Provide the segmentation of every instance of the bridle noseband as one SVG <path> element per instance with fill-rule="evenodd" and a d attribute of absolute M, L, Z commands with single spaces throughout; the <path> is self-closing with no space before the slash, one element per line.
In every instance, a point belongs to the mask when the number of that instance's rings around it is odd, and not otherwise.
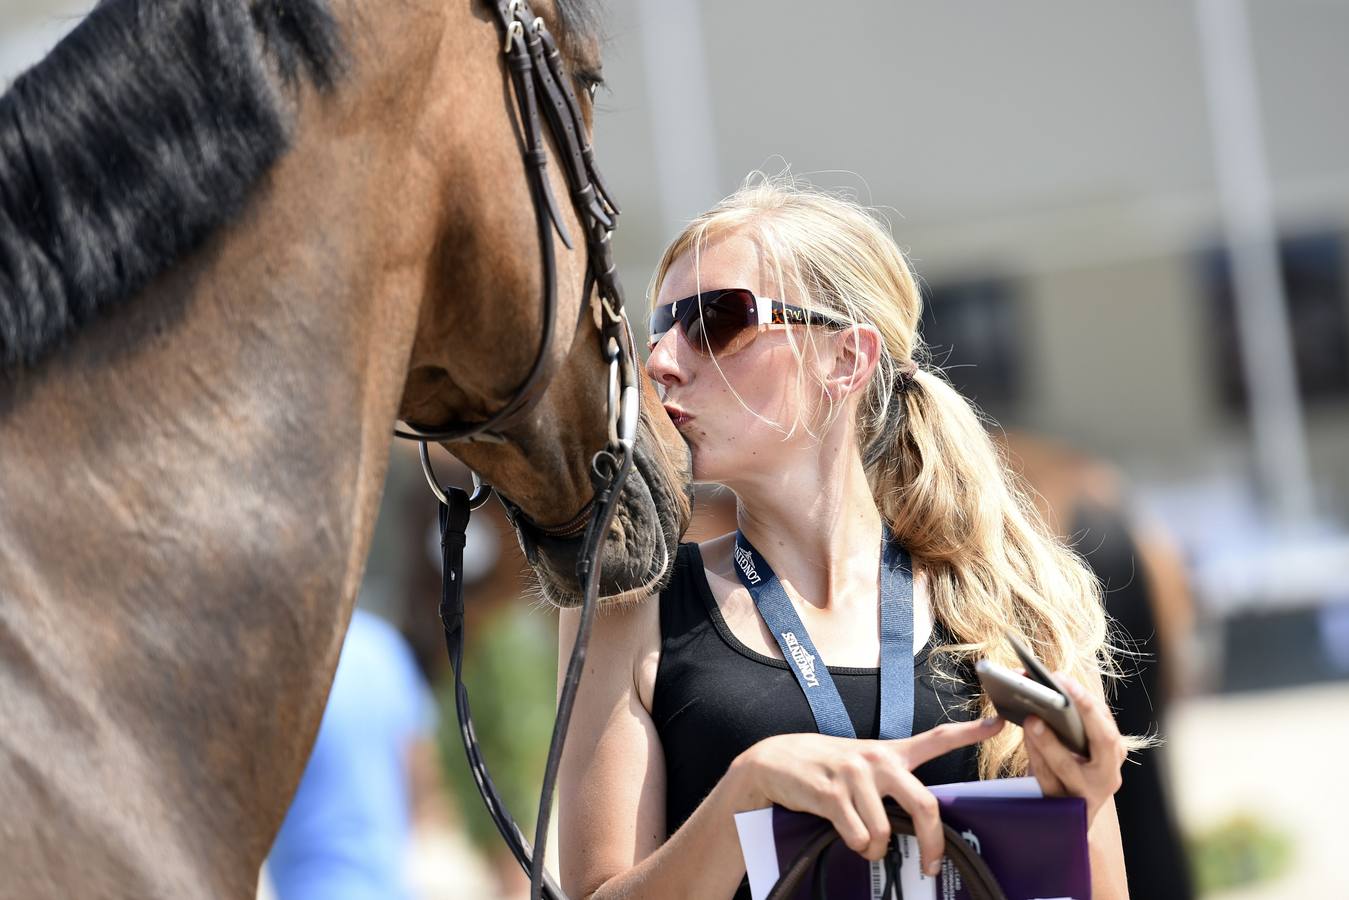
<path fill-rule="evenodd" d="M 619 211 L 600 177 L 578 103 L 556 45 L 541 18 L 534 16 L 526 0 L 492 0 L 517 104 L 524 164 L 534 208 L 543 275 L 543 328 L 538 354 L 525 377 L 503 408 L 481 422 L 454 422 L 433 428 L 410 423 L 394 431 L 397 437 L 419 441 L 423 470 L 439 504 L 443 573 L 440 613 L 455 682 L 456 708 L 465 749 L 478 789 L 502 837 L 531 879 L 531 900 L 546 897 L 565 900 L 566 895 L 544 869 L 545 847 L 561 754 L 584 663 L 598 595 L 603 543 L 612 523 L 623 484 L 632 467 L 639 412 L 635 345 L 627 322 L 610 239 Z M 563 683 L 542 786 L 534 842 L 532 846 L 495 789 L 474 732 L 467 691 L 462 679 L 464 636 L 463 553 L 469 515 L 492 497 L 493 489 L 474 476 L 474 493 L 439 484 L 430 463 L 427 443 L 472 440 L 502 441 L 500 431 L 526 414 L 538 403 L 554 373 L 549 360 L 557 312 L 556 262 L 552 233 L 554 228 L 569 250 L 574 246 L 547 178 L 548 153 L 539 119 L 540 108 L 557 146 L 573 204 L 585 232 L 587 271 L 577 329 L 582 327 L 589 313 L 596 313 L 602 355 L 607 367 L 607 444 L 591 459 L 592 498 L 576 517 L 560 526 L 538 526 L 504 496 L 500 498 L 532 561 L 536 562 L 524 535 L 531 531 L 549 540 L 583 540 L 576 576 L 584 587 L 577 636 Z M 589 302 L 593 291 L 597 296 L 598 310 Z"/>

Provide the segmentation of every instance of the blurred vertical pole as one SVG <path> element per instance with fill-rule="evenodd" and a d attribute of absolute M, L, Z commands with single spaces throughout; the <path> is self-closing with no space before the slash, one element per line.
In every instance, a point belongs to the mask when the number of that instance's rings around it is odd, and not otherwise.
<path fill-rule="evenodd" d="M 701 22 L 701 3 L 696 0 L 638 0 L 637 9 L 643 52 L 654 149 L 654 164 L 662 225 L 672 239 L 676 230 L 720 198 L 717 143 Z"/>
<path fill-rule="evenodd" d="M 1251 416 L 1258 478 L 1264 497 L 1282 526 L 1308 522 L 1313 514 L 1313 498 L 1293 347 L 1272 214 L 1269 179 L 1261 127 L 1250 31 L 1244 0 L 1196 0 L 1197 21 L 1224 229 L 1232 266 L 1238 336 Z"/>

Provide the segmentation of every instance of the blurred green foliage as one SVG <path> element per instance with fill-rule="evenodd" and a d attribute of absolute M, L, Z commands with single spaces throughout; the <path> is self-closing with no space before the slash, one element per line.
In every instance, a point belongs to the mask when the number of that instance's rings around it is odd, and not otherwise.
<path fill-rule="evenodd" d="M 1189 841 L 1189 856 L 1197 890 L 1202 894 L 1267 881 L 1278 877 L 1288 870 L 1293 862 L 1294 850 L 1291 838 L 1285 833 L 1269 826 L 1253 814 L 1243 813 L 1232 817 L 1192 837 Z"/>
<path fill-rule="evenodd" d="M 525 604 L 509 604 L 482 621 L 473 621 L 470 602 L 469 643 L 465 651 L 464 680 L 469 689 L 475 731 L 494 782 L 513 815 L 532 841 L 540 786 L 555 713 L 556 658 L 556 616 L 552 612 Z M 441 714 L 438 738 L 448 785 L 473 844 L 491 856 L 505 849 L 482 801 L 467 764 L 456 717 L 452 678 L 446 678 L 437 693 Z"/>

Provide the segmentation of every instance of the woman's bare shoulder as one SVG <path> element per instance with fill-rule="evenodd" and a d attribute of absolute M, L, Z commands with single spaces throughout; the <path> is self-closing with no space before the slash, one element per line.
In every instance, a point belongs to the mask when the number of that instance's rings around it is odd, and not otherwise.
<path fill-rule="evenodd" d="M 660 651 L 660 594 L 629 595 L 616 602 L 602 603 L 594 617 L 587 652 L 587 671 L 603 672 L 603 677 L 595 680 L 605 685 L 604 693 L 636 693 L 644 708 L 649 712 Z M 565 666 L 574 644 L 579 623 L 579 609 L 562 609 L 559 616 L 561 667 Z"/>
<path fill-rule="evenodd" d="M 594 616 L 589 655 L 598 654 L 611 661 L 621 657 L 634 658 L 640 650 L 654 640 L 659 643 L 659 595 L 645 593 L 639 596 L 631 595 L 616 601 L 602 601 Z M 574 639 L 579 620 L 579 609 L 563 609 L 560 614 L 564 632 L 570 639 Z"/>
<path fill-rule="evenodd" d="M 606 621 L 604 638 L 611 638 L 623 648 L 632 665 L 633 681 L 641 706 L 649 713 L 652 708 L 661 650 L 660 594 L 652 594 L 639 600 L 627 602 L 606 612 L 603 617 Z M 702 565 L 716 578 L 717 574 L 732 578 L 730 549 L 735 541 L 733 533 L 697 543 Z"/>

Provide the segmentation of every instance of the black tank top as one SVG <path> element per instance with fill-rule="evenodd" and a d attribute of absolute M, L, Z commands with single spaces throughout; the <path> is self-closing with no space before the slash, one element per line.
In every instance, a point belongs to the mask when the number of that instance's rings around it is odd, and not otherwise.
<path fill-rule="evenodd" d="M 660 595 L 661 653 L 653 691 L 652 718 L 662 744 L 666 767 L 666 835 L 672 835 L 716 785 L 737 755 L 762 739 L 779 734 L 817 731 L 810 707 L 785 661 L 756 652 L 739 641 L 730 631 L 711 592 L 697 543 L 679 546 L 672 582 Z M 929 656 L 932 648 L 950 639 L 935 622 L 932 639 L 915 657 L 914 734 L 947 722 L 969 721 L 977 716 L 979 689 L 971 667 L 965 666 L 940 675 Z M 859 737 L 876 739 L 879 715 L 879 669 L 828 666 Z M 978 779 L 977 747 L 965 747 L 931 761 L 913 772 L 925 784 L 938 784 Z M 739 896 L 749 897 L 747 885 L 743 885 Z"/>

